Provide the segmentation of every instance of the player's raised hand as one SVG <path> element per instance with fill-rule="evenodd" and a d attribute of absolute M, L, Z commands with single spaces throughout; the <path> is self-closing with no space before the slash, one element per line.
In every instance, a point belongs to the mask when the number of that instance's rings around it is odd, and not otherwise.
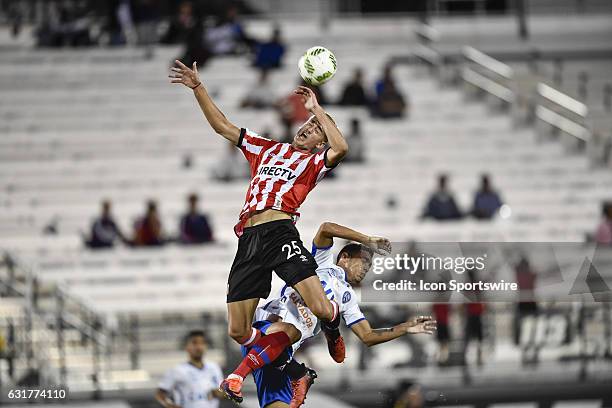
<path fill-rule="evenodd" d="M 420 316 L 408 320 L 405 324 L 407 329 L 407 333 L 416 334 L 424 333 L 425 334 L 433 334 L 437 329 L 437 321 L 433 320 L 431 316 Z"/>
<path fill-rule="evenodd" d="M 303 97 L 302 98 L 305 107 L 309 112 L 320 106 L 319 105 L 316 96 L 313 90 L 307 87 L 303 86 L 300 86 L 293 92 Z"/>
<path fill-rule="evenodd" d="M 180 60 L 175 60 L 176 66 L 171 68 L 171 72 L 168 77 L 171 79 L 171 83 L 182 84 L 192 89 L 197 88 L 201 83 L 198 72 L 197 67 L 197 62 L 194 62 L 191 69 L 184 64 Z"/>
<path fill-rule="evenodd" d="M 391 243 L 388 239 L 381 237 L 373 236 L 369 236 L 367 246 L 371 248 L 377 254 L 386 256 L 390 254 L 392 249 Z"/>

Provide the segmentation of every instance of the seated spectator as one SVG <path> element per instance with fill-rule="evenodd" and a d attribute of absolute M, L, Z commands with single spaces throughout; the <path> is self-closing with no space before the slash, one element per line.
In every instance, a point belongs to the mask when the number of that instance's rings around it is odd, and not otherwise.
<path fill-rule="evenodd" d="M 272 37 L 269 41 L 260 43 L 256 48 L 254 66 L 263 70 L 280 68 L 282 65 L 282 58 L 285 52 L 286 47 L 281 37 L 281 33 L 280 28 L 276 27 L 273 31 Z"/>
<path fill-rule="evenodd" d="M 369 102 L 363 85 L 362 76 L 362 70 L 358 68 L 354 72 L 352 80 L 345 85 L 341 98 L 338 103 L 344 106 L 368 106 Z"/>
<path fill-rule="evenodd" d="M 351 121 L 351 125 L 350 132 L 346 135 L 347 139 L 347 143 L 349 144 L 350 148 L 348 153 L 344 160 L 346 162 L 362 162 L 365 160 L 364 153 L 365 147 L 360 125 L 360 120 L 357 118 L 353 118 Z"/>
<path fill-rule="evenodd" d="M 88 46 L 93 44 L 90 34 L 89 28 L 92 22 L 88 14 L 89 10 L 86 5 L 75 1 L 66 1 L 62 2 L 50 2 L 41 4 L 42 8 L 42 14 L 41 23 L 36 29 L 35 34 L 37 38 L 37 46 L 42 47 L 58 47 L 69 46 L 73 47 L 84 46 Z"/>
<path fill-rule="evenodd" d="M 273 107 L 275 102 L 274 89 L 270 85 L 268 79 L 269 77 L 268 70 L 262 70 L 258 81 L 252 89 L 248 91 L 247 95 L 244 98 L 241 103 L 241 108 L 248 108 L 261 109 Z"/>
<path fill-rule="evenodd" d="M 485 174 L 481 178 L 481 183 L 480 190 L 475 193 L 474 203 L 472 213 L 475 218 L 482 219 L 492 219 L 503 203 L 498 193 L 491 188 L 489 176 Z"/>
<path fill-rule="evenodd" d="M 612 245 L 612 202 L 608 201 L 609 202 L 604 202 L 602 209 L 603 214 L 603 218 L 597 229 L 595 236 L 595 240 L 597 244 L 604 245 Z"/>
<path fill-rule="evenodd" d="M 374 116 L 382 118 L 398 118 L 403 117 L 407 106 L 406 102 L 396 85 L 392 75 L 390 66 L 386 66 L 383 78 L 376 83 L 376 98 L 374 102 L 373 111 Z"/>
<path fill-rule="evenodd" d="M 177 15 L 171 19 L 167 30 L 160 40 L 161 43 L 166 44 L 182 44 L 186 43 L 192 30 L 197 26 L 198 20 L 194 14 L 192 1 L 182 1 L 179 6 Z"/>
<path fill-rule="evenodd" d="M 152 58 L 154 53 L 153 46 L 158 41 L 157 32 L 158 23 L 160 19 L 160 4 L 159 0 L 130 0 L 130 12 L 135 30 L 137 39 L 138 45 L 143 46 L 145 50 L 145 57 L 148 59 Z"/>
<path fill-rule="evenodd" d="M 150 200 L 147 204 L 146 214 L 139 220 L 135 223 L 134 234 L 134 246 L 159 246 L 164 244 L 162 237 L 162 228 L 157 209 L 156 201 Z"/>
<path fill-rule="evenodd" d="M 111 46 L 116 46 L 125 45 L 127 41 L 126 34 L 122 23 L 123 21 L 124 10 L 129 9 L 128 5 L 126 4 L 124 0 L 108 0 L 105 9 L 105 14 L 104 23 L 101 28 L 101 31 L 108 36 L 107 44 Z"/>
<path fill-rule="evenodd" d="M 227 10 L 223 19 L 219 19 L 215 27 L 210 28 L 206 33 L 206 42 L 213 55 L 228 55 L 241 54 L 247 51 L 253 44 L 253 40 L 249 38 L 243 28 L 242 24 L 237 20 L 238 10 L 235 5 L 231 5 Z"/>
<path fill-rule="evenodd" d="M 117 225 L 111 213 L 111 205 L 110 201 L 102 201 L 102 212 L 99 218 L 94 221 L 91 227 L 90 237 L 86 244 L 88 247 L 96 249 L 101 248 L 112 248 L 118 239 L 126 243 L 127 241 Z"/>
<path fill-rule="evenodd" d="M 206 215 L 198 211 L 198 197 L 195 193 L 188 196 L 189 207 L 188 211 L 182 218 L 180 224 L 180 241 L 185 244 L 199 244 L 213 241 L 213 232 Z"/>
<path fill-rule="evenodd" d="M 184 49 L 177 59 L 181 60 L 186 66 L 191 66 L 194 62 L 198 62 L 198 67 L 203 67 L 207 61 L 211 58 L 212 54 L 207 43 L 204 39 L 204 26 L 199 18 L 192 28 L 192 29 L 185 33 L 186 35 L 186 39 L 184 43 Z"/>
<path fill-rule="evenodd" d="M 438 189 L 430 196 L 422 216 L 424 218 L 430 217 L 437 220 L 451 220 L 460 219 L 462 215 L 456 203 L 453 195 L 447 188 L 448 176 L 443 174 L 438 177 Z"/>
<path fill-rule="evenodd" d="M 246 179 L 250 177 L 248 162 L 244 160 L 244 158 L 234 144 L 230 142 L 228 144 L 224 154 L 219 158 L 219 162 L 213 167 L 213 178 L 219 181 L 228 182 L 239 179 Z"/>

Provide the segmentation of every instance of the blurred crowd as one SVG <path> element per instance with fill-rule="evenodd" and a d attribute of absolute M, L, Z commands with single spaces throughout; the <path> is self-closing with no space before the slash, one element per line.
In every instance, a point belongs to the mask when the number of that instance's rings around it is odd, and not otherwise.
<path fill-rule="evenodd" d="M 442 174 L 438 176 L 436 191 L 432 192 L 425 205 L 422 218 L 429 218 L 439 221 L 458 220 L 468 216 L 471 216 L 477 219 L 484 220 L 492 219 L 498 212 L 503 204 L 500 194 L 492 187 L 489 175 L 483 174 L 480 180 L 480 185 L 474 195 L 472 207 L 469 211 L 460 209 L 455 199 L 453 192 L 448 187 L 450 177 L 446 174 Z"/>
<path fill-rule="evenodd" d="M 111 248 L 120 243 L 136 247 L 149 247 L 162 246 L 171 242 L 187 245 L 202 244 L 214 242 L 214 236 L 212 226 L 207 215 L 199 210 L 198 206 L 199 198 L 196 194 L 190 194 L 187 199 L 187 209 L 180 219 L 178 229 L 178 236 L 170 237 L 164 233 L 162 221 L 159 214 L 157 202 L 151 199 L 147 202 L 144 214 L 133 223 L 131 234 L 127 234 L 121 230 L 112 213 L 112 205 L 110 201 L 103 201 L 101 205 L 101 213 L 92 223 L 89 233 L 84 236 L 86 245 L 91 249 Z"/>
<path fill-rule="evenodd" d="M 68 47 L 119 46 L 128 45 L 145 47 L 148 56 L 152 56 L 154 44 L 181 44 L 185 47 L 181 57 L 188 65 L 197 60 L 201 65 L 214 55 L 235 54 L 250 54 L 256 66 L 271 68 L 277 67 L 284 50 L 278 38 L 256 39 L 247 34 L 239 18 L 240 14 L 251 14 L 255 12 L 245 1 L 201 0 L 112 0 L 101 2 L 90 0 L 51 0 L 36 4 L 27 1 L 2 3 L 2 9 L 12 27 L 11 32 L 15 37 L 20 35 L 25 21 L 34 21 L 36 44 L 40 47 Z"/>

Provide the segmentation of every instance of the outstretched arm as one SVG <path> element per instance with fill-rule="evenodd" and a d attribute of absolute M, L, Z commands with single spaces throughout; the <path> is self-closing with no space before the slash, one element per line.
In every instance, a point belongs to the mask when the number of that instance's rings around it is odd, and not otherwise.
<path fill-rule="evenodd" d="M 333 238 L 340 238 L 352 241 L 358 242 L 371 248 L 377 253 L 384 255 L 389 253 L 391 250 L 391 245 L 388 239 L 380 237 L 366 235 L 344 226 L 329 222 L 323 222 L 313 240 L 314 245 L 320 248 L 332 246 L 333 242 Z"/>
<path fill-rule="evenodd" d="M 323 108 L 319 105 L 313 90 L 307 87 L 299 86 L 295 92 L 304 98 L 304 104 L 306 109 L 317 118 L 327 138 L 330 148 L 327 154 L 327 166 L 332 167 L 339 163 L 344 158 L 348 152 L 349 147 L 345 139 L 338 128 L 330 118 Z"/>
<path fill-rule="evenodd" d="M 436 330 L 436 322 L 430 316 L 420 316 L 397 325 L 390 328 L 386 328 L 372 329 L 368 320 L 363 320 L 351 326 L 351 330 L 358 336 L 361 341 L 369 347 L 395 339 L 408 334 L 416 334 L 420 333 L 431 334 Z"/>
<path fill-rule="evenodd" d="M 204 86 L 200 80 L 196 62 L 194 62 L 191 69 L 178 60 L 174 60 L 177 66 L 171 68 L 171 73 L 169 77 L 172 83 L 182 84 L 192 89 L 200 107 L 210 125 L 216 133 L 231 141 L 235 145 L 239 142 L 240 129 L 231 123 L 212 101 Z"/>

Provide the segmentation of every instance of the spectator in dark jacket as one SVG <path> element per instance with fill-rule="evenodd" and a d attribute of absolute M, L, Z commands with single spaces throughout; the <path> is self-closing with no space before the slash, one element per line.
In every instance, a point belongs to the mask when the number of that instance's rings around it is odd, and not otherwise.
<path fill-rule="evenodd" d="M 189 244 L 198 244 L 210 242 L 214 240 L 211 226 L 206 215 L 198 211 L 198 197 L 195 193 L 188 196 L 189 207 L 188 212 L 182 217 L 180 225 L 180 239 L 182 243 Z"/>
<path fill-rule="evenodd" d="M 499 195 L 491 186 L 489 176 L 485 174 L 481 178 L 481 185 L 475 196 L 472 213 L 475 218 L 482 219 L 491 219 L 497 212 L 503 203 Z"/>
<path fill-rule="evenodd" d="M 194 15 L 193 4 L 189 1 L 182 1 L 179 6 L 177 14 L 170 22 L 167 30 L 160 40 L 161 43 L 166 44 L 183 44 L 187 42 L 191 31 L 195 29 L 198 23 L 198 18 Z"/>
<path fill-rule="evenodd" d="M 460 219 L 462 215 L 455 201 L 453 194 L 447 188 L 448 175 L 443 174 L 438 177 L 438 189 L 430 196 L 422 216 L 424 218 L 430 217 L 437 220 L 449 220 Z"/>
<path fill-rule="evenodd" d="M 99 218 L 97 218 L 91 226 L 90 239 L 86 244 L 91 248 L 108 248 L 113 247 L 117 239 L 127 243 L 127 241 L 117 225 L 111 213 L 111 205 L 110 201 L 102 201 L 102 213 Z"/>
<path fill-rule="evenodd" d="M 260 43 L 256 47 L 256 51 L 254 65 L 256 67 L 263 70 L 280 68 L 282 65 L 282 58 L 285 53 L 286 47 L 281 37 L 281 30 L 277 26 L 273 31 L 272 37 L 269 41 Z"/>
<path fill-rule="evenodd" d="M 405 98 L 397 87 L 392 74 L 391 67 L 387 66 L 384 71 L 383 78 L 377 82 L 375 90 L 376 92 L 376 98 L 373 105 L 373 114 L 378 117 L 385 119 L 399 118 L 404 116 L 406 113 L 407 103 Z"/>
<path fill-rule="evenodd" d="M 145 48 L 145 57 L 149 59 L 153 57 L 153 46 L 157 41 L 157 28 L 160 17 L 160 7 L 159 0 L 133 0 L 129 2 L 131 15 L 136 31 L 138 44 Z"/>
<path fill-rule="evenodd" d="M 345 106 L 368 106 L 369 102 L 363 84 L 363 77 L 361 69 L 357 68 L 354 72 L 352 80 L 346 84 L 341 97 L 338 104 Z"/>

